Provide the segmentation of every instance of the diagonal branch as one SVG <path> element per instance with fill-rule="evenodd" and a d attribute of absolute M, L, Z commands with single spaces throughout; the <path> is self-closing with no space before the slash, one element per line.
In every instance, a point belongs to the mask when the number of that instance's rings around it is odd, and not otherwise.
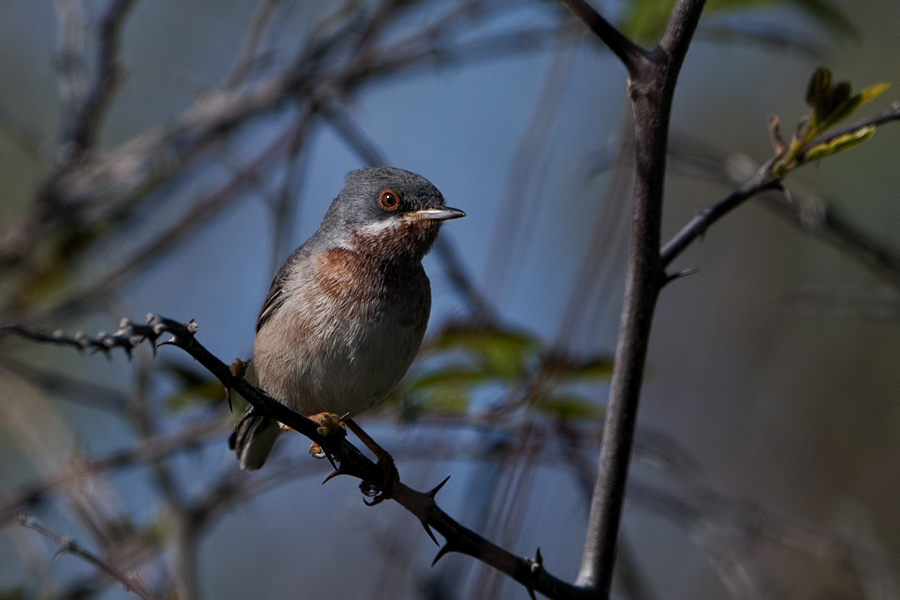
<path fill-rule="evenodd" d="M 348 475 L 361 479 L 367 486 L 379 486 L 384 480 L 383 470 L 348 442 L 335 436 L 326 437 L 318 432 L 319 424 L 293 411 L 244 379 L 206 349 L 195 337 L 197 326 L 193 321 L 183 324 L 155 315 L 149 315 L 146 325 L 123 320 L 118 331 L 112 334 L 101 334 L 94 338 L 81 334 L 70 336 L 57 332 L 49 335 L 14 326 L 0 327 L 0 335 L 15 334 L 35 341 L 59 344 L 85 351 L 108 353 L 120 348 L 129 355 L 134 348 L 145 341 L 152 342 L 154 346 L 173 345 L 185 351 L 221 382 L 227 389 L 236 391 L 251 404 L 253 414 L 275 419 L 320 445 L 340 461 L 340 467 L 331 475 Z M 540 558 L 530 559 L 519 557 L 496 545 L 452 519 L 438 507 L 435 497 L 446 481 L 429 492 L 419 492 L 399 482 L 391 497 L 419 520 L 433 540 L 432 529 L 445 537 L 445 544 L 440 550 L 434 562 L 450 552 L 467 554 L 509 576 L 527 588 L 553 598 L 592 598 L 591 591 L 565 582 L 548 573 L 541 563 Z M 172 337 L 158 345 L 157 341 L 166 333 Z"/>
<path fill-rule="evenodd" d="M 121 583 L 129 591 L 146 600 L 158 600 L 156 596 L 146 588 L 137 575 L 124 572 L 92 553 L 84 549 L 70 538 L 62 536 L 50 530 L 24 514 L 19 517 L 19 523 L 24 527 L 35 531 L 48 538 L 59 546 L 56 555 L 63 553 L 68 553 L 83 559 L 113 579 Z"/>
<path fill-rule="evenodd" d="M 711 225 L 748 199 L 763 191 L 780 188 L 780 181 L 769 173 L 769 165 L 767 165 L 749 182 L 722 200 L 699 213 L 672 238 L 660 251 L 660 261 L 662 268 L 666 267 L 690 245 L 693 241 L 702 236 Z"/>
<path fill-rule="evenodd" d="M 586 25 L 623 63 L 631 76 L 635 75 L 638 63 L 642 59 L 647 58 L 648 54 L 644 49 L 634 43 L 609 22 L 584 0 L 559 0 L 559 2 Z"/>

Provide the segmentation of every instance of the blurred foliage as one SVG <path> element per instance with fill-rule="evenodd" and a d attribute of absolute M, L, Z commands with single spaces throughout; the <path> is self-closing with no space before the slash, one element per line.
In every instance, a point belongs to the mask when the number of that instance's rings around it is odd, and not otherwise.
<path fill-rule="evenodd" d="M 425 413 L 463 414 L 473 409 L 475 398 L 487 398 L 488 410 L 514 410 L 519 408 L 560 419 L 597 419 L 603 415 L 597 398 L 582 392 L 579 387 L 608 381 L 612 371 L 612 359 L 605 356 L 578 358 L 563 353 L 528 333 L 509 327 L 451 323 L 444 327 L 423 346 L 419 359 L 420 368 L 414 370 L 388 400 L 398 402 L 403 419 L 413 420 Z"/>
<path fill-rule="evenodd" d="M 225 392 L 221 383 L 207 372 L 172 361 L 161 361 L 160 369 L 175 385 L 176 391 L 166 399 L 165 406 L 169 412 L 178 412 L 198 406 L 220 405 L 225 397 Z"/>
<path fill-rule="evenodd" d="M 717 13 L 753 9 L 765 9 L 785 7 L 795 7 L 834 33 L 854 37 L 858 35 L 850 20 L 839 10 L 825 0 L 709 0 L 705 7 L 704 16 L 708 17 Z M 644 43 L 656 43 L 664 32 L 677 0 L 635 0 L 629 3 L 630 8 L 620 25 L 624 33 L 636 41 Z"/>

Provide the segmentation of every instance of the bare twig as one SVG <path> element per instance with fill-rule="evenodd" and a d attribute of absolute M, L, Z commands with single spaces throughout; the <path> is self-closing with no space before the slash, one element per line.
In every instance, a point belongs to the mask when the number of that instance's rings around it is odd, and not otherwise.
<path fill-rule="evenodd" d="M 711 207 L 700 212 L 667 243 L 663 247 L 660 252 L 660 263 L 663 268 L 667 267 L 684 249 L 703 234 L 710 226 L 746 200 L 766 190 L 776 189 L 780 187 L 780 181 L 769 173 L 769 165 L 765 165 L 753 179 L 742 187 Z"/>
<path fill-rule="evenodd" d="M 99 23 L 96 78 L 71 126 L 71 131 L 65 135 L 65 139 L 70 140 L 78 150 L 84 150 L 93 144 L 104 110 L 121 82 L 122 70 L 118 60 L 121 28 L 128 14 L 135 4 L 135 0 L 112 0 L 106 12 Z"/>
<path fill-rule="evenodd" d="M 75 541 L 70 538 L 62 536 L 50 530 L 24 514 L 19 517 L 19 523 L 24 527 L 35 531 L 48 538 L 59 546 L 56 555 L 63 553 L 71 554 L 86 561 L 111 578 L 121 583 L 129 591 L 146 600 L 158 600 L 156 596 L 145 587 L 137 575 L 124 572 L 92 553 L 79 546 Z"/>
<path fill-rule="evenodd" d="M 83 480 L 86 475 L 135 466 L 154 461 L 180 451 L 196 447 L 214 437 L 223 435 L 231 426 L 228 420 L 218 418 L 188 426 L 173 434 L 155 436 L 144 439 L 133 448 L 115 453 L 103 458 L 90 460 L 76 459 L 71 465 L 59 472 L 35 484 L 27 486 L 15 493 L 0 497 L 0 523 L 5 523 L 27 508 L 44 502 L 48 495 L 73 483 Z"/>
<path fill-rule="evenodd" d="M 647 52 L 635 44 L 612 25 L 584 0 L 559 0 L 561 4 L 571 11 L 580 20 L 617 55 L 628 71 L 633 77 L 637 68 L 637 62 L 642 58 L 647 58 Z"/>
<path fill-rule="evenodd" d="M 224 90 L 233 90 L 243 83 L 255 65 L 258 58 L 257 54 L 259 45 L 268 24 L 281 0 L 259 0 L 257 8 L 245 33 L 239 53 L 232 71 L 223 86 Z"/>

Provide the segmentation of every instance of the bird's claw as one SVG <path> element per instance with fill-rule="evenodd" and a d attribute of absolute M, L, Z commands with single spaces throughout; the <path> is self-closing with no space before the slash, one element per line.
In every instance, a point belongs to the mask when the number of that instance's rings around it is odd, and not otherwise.
<path fill-rule="evenodd" d="M 343 421 L 351 430 L 377 458 L 377 464 L 381 469 L 383 477 L 379 485 L 364 481 L 360 485 L 360 489 L 365 496 L 372 498 L 371 502 L 365 501 L 366 505 L 373 506 L 391 498 L 399 483 L 400 479 L 394 460 L 391 455 L 378 444 L 352 419 L 344 417 Z"/>

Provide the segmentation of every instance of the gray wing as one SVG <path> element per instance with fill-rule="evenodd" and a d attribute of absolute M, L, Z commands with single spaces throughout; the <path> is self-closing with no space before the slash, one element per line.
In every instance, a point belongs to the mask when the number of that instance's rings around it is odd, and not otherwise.
<path fill-rule="evenodd" d="M 284 279 L 284 269 L 282 268 L 275 277 L 270 287 L 266 300 L 263 305 L 258 316 L 256 326 L 256 332 L 258 333 L 262 327 L 278 310 L 283 304 L 285 300 Z"/>

